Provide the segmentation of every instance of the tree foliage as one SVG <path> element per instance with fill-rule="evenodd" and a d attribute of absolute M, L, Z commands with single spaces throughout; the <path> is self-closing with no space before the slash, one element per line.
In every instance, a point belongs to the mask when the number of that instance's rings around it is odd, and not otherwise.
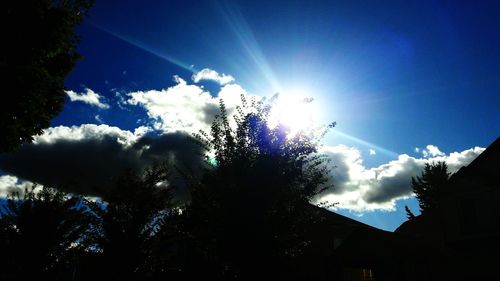
<path fill-rule="evenodd" d="M 233 124 L 228 116 L 224 103 L 220 103 L 220 115 L 216 117 L 212 124 L 210 133 L 201 132 L 196 137 L 201 145 L 208 151 L 207 158 L 214 165 L 206 171 L 204 178 L 192 189 L 192 200 L 188 210 L 196 227 L 193 234 L 201 239 L 209 257 L 220 262 L 221 274 L 227 276 L 243 275 L 248 277 L 260 271 L 283 270 L 280 264 L 301 255 L 308 242 L 304 237 L 306 207 L 310 199 L 326 187 L 327 175 L 326 158 L 317 153 L 318 142 L 322 135 L 314 132 L 300 132 L 291 136 L 287 127 L 280 125 L 270 129 L 268 122 L 271 106 L 255 101 L 248 104 L 246 99 L 242 96 L 242 106 L 237 108 Z"/>
<path fill-rule="evenodd" d="M 0 275 L 2 280 L 53 280 L 64 279 L 64 274 L 73 263 L 74 259 L 78 253 L 88 250 L 92 243 L 92 235 L 90 226 L 96 223 L 95 214 L 85 206 L 87 200 L 79 196 L 72 196 L 52 188 L 44 187 L 39 190 L 34 188 L 21 193 L 13 194 L 4 207 L 0 221 L 0 231 L 1 265 Z"/>
<path fill-rule="evenodd" d="M 103 197 L 106 206 L 99 214 L 101 218 L 101 227 L 99 243 L 106 265 L 100 272 L 106 274 L 108 278 L 115 278 L 125 280 L 141 280 L 140 274 L 149 271 L 155 271 L 153 265 L 156 261 L 152 254 L 157 246 L 160 234 L 165 233 L 165 227 L 172 215 L 172 197 L 171 188 L 167 183 L 169 173 L 166 165 L 156 165 L 140 173 L 129 170 L 117 179 L 115 183 Z"/>
<path fill-rule="evenodd" d="M 312 208 L 308 201 L 327 187 L 327 173 L 326 158 L 318 153 L 318 143 L 323 134 L 316 132 L 300 132 L 294 135 L 284 126 L 269 127 L 268 120 L 271 106 L 252 100 L 249 105 L 243 96 L 241 105 L 231 120 L 223 102 L 219 105 L 221 114 L 215 118 L 210 132 L 197 134 L 197 141 L 207 152 L 207 164 L 202 177 L 192 177 L 190 183 L 191 201 L 179 206 L 173 199 L 173 181 L 166 165 L 157 165 L 142 172 L 127 171 L 111 185 L 107 187 L 99 200 L 91 200 L 44 187 L 40 192 L 28 191 L 10 199 L 0 222 L 1 278 L 6 280 L 25 279 L 60 280 L 93 280 L 97 278 L 123 280 L 182 280 L 214 278 L 218 280 L 241 279 L 253 279 L 260 277 L 304 280 L 313 269 L 310 265 L 326 257 L 313 254 L 311 232 L 319 232 L 317 208 Z M 304 268 L 304 274 L 299 279 L 299 267 Z"/>
<path fill-rule="evenodd" d="M 121 280 L 141 280 L 166 268 L 171 259 L 165 259 L 161 248 L 171 230 L 170 222 L 178 217 L 172 205 L 171 187 L 167 185 L 168 169 L 163 165 L 156 165 L 142 172 L 127 171 L 116 180 L 114 184 L 102 198 L 96 201 L 80 196 L 73 196 L 55 189 L 44 187 L 13 194 L 1 212 L 0 227 L 0 280 L 73 280 L 72 276 L 76 274 L 79 280 L 95 280 L 97 275 L 112 279 L 117 278 Z"/>
<path fill-rule="evenodd" d="M 415 216 L 412 211 L 411 211 L 407 205 L 405 205 L 405 209 L 406 215 L 408 220 L 411 220 L 415 218 Z"/>
<path fill-rule="evenodd" d="M 419 203 L 421 213 L 423 213 L 434 210 L 439 207 L 440 202 L 440 194 L 443 188 L 446 184 L 450 175 L 448 168 L 445 162 L 431 163 L 433 164 L 426 163 L 423 171 L 420 176 L 412 177 L 412 188 Z"/>
<path fill-rule="evenodd" d="M 0 18 L 0 24 L 3 38 L 0 64 L 4 99 L 0 104 L 0 152 L 10 151 L 16 148 L 19 144 L 33 141 L 33 135 L 40 134 L 44 128 L 49 127 L 49 122 L 62 108 L 64 101 L 64 80 L 80 57 L 75 50 L 78 40 L 74 30 L 75 26 L 79 24 L 85 16 L 93 0 L 26 0 L 24 1 L 10 1 L 4 2 Z"/>

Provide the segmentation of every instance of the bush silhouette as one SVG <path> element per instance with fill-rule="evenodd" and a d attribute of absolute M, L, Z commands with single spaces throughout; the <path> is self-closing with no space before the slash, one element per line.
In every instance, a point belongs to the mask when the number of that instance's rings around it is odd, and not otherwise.
<path fill-rule="evenodd" d="M 75 259 L 80 253 L 88 250 L 92 245 L 92 230 L 90 226 L 95 224 L 96 220 L 95 214 L 86 206 L 86 199 L 79 196 L 72 196 L 52 188 L 44 187 L 39 190 L 35 188 L 26 191 L 22 194 L 17 193 L 12 196 L 4 207 L 0 221 L 0 232 L 1 264 L 0 275 L 2 280 L 59 280 L 67 278 Z"/>
<path fill-rule="evenodd" d="M 100 272 L 108 278 L 127 280 L 142 280 L 145 276 L 158 268 L 157 260 L 153 253 L 159 244 L 158 237 L 165 232 L 164 227 L 172 215 L 172 198 L 171 189 L 165 185 L 168 178 L 168 169 L 163 165 L 156 165 L 139 174 L 130 170 L 125 172 L 103 196 L 105 207 L 99 213 L 101 220 L 100 238 L 98 244 L 102 251 L 103 267 Z"/>
<path fill-rule="evenodd" d="M 241 279 L 246 280 L 264 277 L 295 280 L 302 279 L 297 265 L 305 264 L 304 268 L 317 261 L 312 254 L 310 230 L 319 219 L 311 211 L 310 199 L 327 187 L 327 159 L 317 152 L 318 143 L 326 129 L 320 132 L 299 132 L 293 135 L 282 125 L 270 128 L 268 122 L 271 106 L 253 101 L 249 104 L 242 96 L 242 106 L 238 108 L 233 122 L 228 118 L 224 102 L 220 103 L 221 114 L 215 118 L 209 133 L 200 132 L 196 137 L 196 142 L 206 150 L 207 164 L 203 168 L 202 176 L 187 178 L 192 200 L 179 205 L 172 199 L 175 180 L 170 179 L 169 166 L 156 165 L 142 172 L 127 171 L 105 190 L 100 199 L 94 200 L 61 192 L 51 188 L 43 188 L 38 192 L 32 190 L 9 199 L 0 223 L 0 232 L 2 256 L 0 275 L 3 279 L 92 280 L 96 277 L 113 280 L 149 280 L 211 278 L 222 280 Z"/>
<path fill-rule="evenodd" d="M 267 121 L 272 106 L 252 101 L 250 106 L 242 96 L 242 107 L 237 107 L 237 113 L 234 117 L 235 125 L 231 125 L 223 102 L 220 103 L 220 114 L 212 124 L 210 133 L 202 132 L 196 136 L 200 144 L 210 151 L 214 151 L 214 156 L 206 158 L 214 165 L 207 169 L 204 178 L 194 186 L 192 192 L 192 201 L 188 208 L 189 219 L 193 220 L 193 236 L 200 240 L 209 261 L 218 263 L 218 278 L 252 278 L 286 274 L 285 267 L 306 250 L 308 242 L 304 235 L 308 222 L 305 210 L 310 199 L 324 188 L 327 181 L 326 159 L 317 153 L 317 145 L 321 136 L 310 132 L 301 132 L 291 136 L 288 129 L 281 125 L 270 128 Z"/>

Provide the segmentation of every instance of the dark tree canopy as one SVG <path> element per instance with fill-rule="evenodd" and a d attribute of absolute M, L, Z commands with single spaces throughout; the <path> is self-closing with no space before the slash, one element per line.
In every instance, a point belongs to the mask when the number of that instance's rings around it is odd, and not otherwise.
<path fill-rule="evenodd" d="M 179 236 L 172 221 L 178 220 L 178 213 L 172 206 L 171 188 L 165 185 L 168 173 L 165 165 L 156 165 L 142 172 L 127 171 L 115 181 L 113 185 L 101 199 L 94 201 L 81 196 L 76 196 L 46 187 L 33 189 L 13 194 L 6 204 L 0 211 L 0 280 L 94 280 L 99 277 L 111 280 L 145 280 L 158 272 L 163 273 L 173 260 L 166 253 L 164 245 L 170 242 L 170 236 Z"/>
<path fill-rule="evenodd" d="M 14 194 L 3 208 L 0 219 L 0 280 L 56 280 L 68 278 L 65 274 L 72 265 L 77 254 L 86 251 L 93 243 L 90 225 L 96 225 L 96 216 L 89 208 L 85 208 L 86 199 L 79 196 L 72 196 L 52 188 L 45 187 L 35 193 L 35 189 L 27 190 L 22 194 Z"/>
<path fill-rule="evenodd" d="M 248 280 L 260 277 L 291 280 L 308 280 L 315 268 L 328 258 L 316 249 L 325 247 L 312 233 L 318 233 L 324 220 L 317 213 L 317 208 L 312 208 L 308 201 L 327 187 L 327 158 L 317 153 L 318 143 L 326 128 L 320 132 L 300 132 L 291 136 L 285 126 L 270 128 L 268 124 L 270 106 L 252 101 L 250 106 L 242 96 L 243 107 L 238 108 L 232 124 L 224 105 L 220 104 L 221 114 L 214 121 L 210 132 L 197 135 L 197 141 L 207 152 L 207 162 L 200 177 L 198 173 L 186 178 L 192 197 L 191 201 L 177 204 L 173 200 L 173 190 L 177 182 L 173 181 L 168 165 L 157 165 L 138 173 L 130 170 L 115 180 L 98 201 L 46 188 L 38 192 L 30 191 L 8 201 L 7 207 L 0 214 L 0 280 L 93 280 L 97 278 L 108 280 L 196 280 L 201 279 L 228 280 Z"/>
<path fill-rule="evenodd" d="M 49 126 L 49 121 L 61 111 L 65 98 L 64 80 L 73 68 L 80 56 L 75 49 L 79 39 L 73 29 L 82 21 L 91 5 L 93 0 L 24 0 L 22 1 L 7 1 L 2 4 L 3 8 L 0 17 L 0 22 L 2 34 L 2 50 L 0 56 L 0 63 L 3 91 L 0 106 L 0 152 L 13 150 L 20 144 L 32 141 L 34 135 L 42 133 L 43 129 Z"/>
<path fill-rule="evenodd" d="M 433 164 L 426 163 L 423 171 L 420 176 L 412 177 L 412 187 L 417 199 L 419 203 L 421 213 L 431 211 L 439 207 L 439 203 L 440 193 L 447 182 L 451 173 L 448 172 L 448 168 L 445 162 L 431 163 Z"/>
<path fill-rule="evenodd" d="M 272 276 L 272 271 L 285 272 L 283 265 L 301 255 L 308 244 L 303 235 L 303 231 L 307 228 L 305 215 L 309 200 L 326 186 L 328 172 L 325 164 L 326 158 L 317 153 L 318 142 L 322 135 L 303 132 L 290 136 L 287 128 L 279 125 L 273 129 L 268 126 L 268 118 L 271 107 L 257 102 L 247 105 L 247 101 L 242 97 L 243 106 L 237 109 L 237 113 L 234 117 L 235 125 L 231 124 L 223 102 L 220 103 L 221 114 L 213 122 L 210 133 L 202 133 L 196 137 L 206 149 L 214 153 L 208 160 L 214 165 L 207 170 L 203 179 L 192 189 L 192 202 L 188 209 L 189 214 L 196 227 L 193 234 L 201 240 L 209 257 L 220 262 L 221 276 L 244 276 L 248 278 L 267 272 L 268 276 Z"/>
<path fill-rule="evenodd" d="M 165 185 L 169 175 L 166 165 L 156 165 L 140 173 L 129 170 L 116 180 L 112 188 L 108 188 L 109 192 L 103 195 L 103 199 L 106 203 L 106 208 L 99 213 L 101 220 L 101 227 L 99 234 L 98 244 L 102 251 L 103 260 L 105 265 L 98 271 L 109 279 L 126 280 L 143 280 L 138 276 L 146 271 L 154 271 L 155 260 L 152 254 L 158 246 L 158 237 L 165 232 L 164 228 L 172 213 L 172 198 L 171 187 Z"/>

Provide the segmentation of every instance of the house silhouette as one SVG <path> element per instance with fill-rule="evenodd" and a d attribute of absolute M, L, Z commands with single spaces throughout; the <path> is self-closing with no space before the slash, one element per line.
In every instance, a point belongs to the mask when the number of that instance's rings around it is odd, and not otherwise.
<path fill-rule="evenodd" d="M 407 261 L 400 266 L 400 280 L 500 280 L 500 221 L 500 138 L 497 138 L 489 147 L 467 166 L 462 168 L 450 177 L 447 184 L 440 190 L 438 199 L 440 203 L 436 211 L 420 215 L 415 218 L 404 223 L 395 231 L 395 239 L 400 249 L 408 249 L 406 254 L 401 253 L 401 260 Z"/>
<path fill-rule="evenodd" d="M 439 194 L 440 205 L 436 211 L 417 216 L 405 222 L 393 232 L 387 232 L 325 210 L 322 215 L 327 218 L 322 226 L 321 234 L 316 237 L 327 253 L 322 253 L 321 257 L 327 260 L 322 275 L 313 276 L 320 280 L 364 281 L 379 280 L 409 281 L 426 280 L 500 280 L 500 180 L 500 138 L 498 138 L 472 162 L 452 175 Z"/>

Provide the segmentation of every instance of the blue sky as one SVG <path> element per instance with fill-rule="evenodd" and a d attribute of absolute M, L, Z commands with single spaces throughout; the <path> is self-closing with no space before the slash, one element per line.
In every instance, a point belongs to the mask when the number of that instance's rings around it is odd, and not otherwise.
<path fill-rule="evenodd" d="M 453 170 L 467 164 L 500 135 L 500 82 L 498 75 L 500 68 L 500 22 L 495 1 L 460 5 L 452 1 L 325 1 L 96 1 L 86 22 L 78 28 L 81 40 L 78 50 L 84 56 L 66 81 L 66 86 L 76 94 L 88 94 L 90 89 L 100 97 L 101 107 L 68 98 L 62 113 L 52 121 L 51 126 L 76 126 L 65 134 L 79 134 L 80 138 L 95 137 L 98 133 L 111 134 L 103 127 L 82 129 L 85 124 L 107 125 L 123 130 L 110 133 L 119 135 L 142 126 L 151 127 L 154 122 L 168 123 L 165 111 L 158 111 L 155 94 L 172 94 L 167 87 L 176 87 L 182 92 L 190 85 L 206 91 L 215 98 L 226 85 L 236 85 L 249 94 L 268 97 L 279 91 L 283 96 L 295 91 L 312 98 L 319 124 L 337 121 L 338 126 L 324 138 L 325 152 L 337 163 L 332 180 L 339 189 L 330 195 L 336 200 L 350 201 L 339 212 L 380 228 L 392 230 L 405 220 L 404 205 L 408 204 L 415 212 L 418 208 L 408 189 L 409 177 L 416 174 L 426 161 L 446 160 Z M 204 79 L 195 84 L 191 77 L 203 69 L 209 69 L 235 78 L 229 84 Z M 14 173 L 15 169 L 0 167 L 14 176 L 31 179 L 28 173 Z M 173 80 L 175 74 L 187 83 L 184 89 L 179 79 Z M 133 92 L 145 94 L 131 101 Z M 173 128 L 162 126 L 162 132 L 167 133 Z M 47 131 L 55 137 L 59 131 Z"/>

